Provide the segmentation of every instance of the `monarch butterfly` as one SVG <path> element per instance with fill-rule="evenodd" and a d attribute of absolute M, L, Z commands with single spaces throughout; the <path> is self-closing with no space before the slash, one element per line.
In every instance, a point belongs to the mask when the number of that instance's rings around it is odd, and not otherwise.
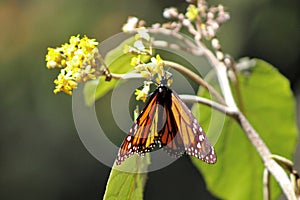
<path fill-rule="evenodd" d="M 189 109 L 176 93 L 167 86 L 167 79 L 163 78 L 159 85 L 150 97 L 146 105 L 134 124 L 130 129 L 128 134 L 121 145 L 116 160 L 116 164 L 119 165 L 132 154 L 137 154 L 142 155 L 153 150 L 163 148 L 170 156 L 178 157 L 185 153 L 196 157 L 207 163 L 212 164 L 216 163 L 216 155 L 213 147 L 207 138 L 204 131 Z"/>

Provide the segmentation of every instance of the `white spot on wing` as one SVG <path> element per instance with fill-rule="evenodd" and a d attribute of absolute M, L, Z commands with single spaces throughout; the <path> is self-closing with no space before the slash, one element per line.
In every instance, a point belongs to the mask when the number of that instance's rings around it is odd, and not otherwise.
<path fill-rule="evenodd" d="M 193 124 L 193 128 L 195 128 L 196 130 L 197 126 L 197 121 L 198 120 L 194 119 Z"/>
<path fill-rule="evenodd" d="M 196 134 L 196 129 L 193 127 L 192 129 L 194 134 Z"/>
<path fill-rule="evenodd" d="M 201 134 L 199 135 L 199 139 L 201 142 L 205 139 L 204 138 L 203 134 Z"/>

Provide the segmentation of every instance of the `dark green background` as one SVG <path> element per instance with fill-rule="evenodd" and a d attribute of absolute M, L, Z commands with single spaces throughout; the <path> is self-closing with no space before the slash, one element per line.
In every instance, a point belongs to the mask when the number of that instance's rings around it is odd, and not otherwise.
<path fill-rule="evenodd" d="M 134 15 L 146 20 L 150 24 L 163 21 L 162 12 L 163 8 L 176 5 L 183 10 L 186 5 L 183 1 L 175 0 L 164 1 L 154 0 L 80 0 L 76 1 L 64 0 L 41 1 L 37 0 L 0 0 L 0 89 L 1 93 L 0 112 L 0 199 L 101 199 L 110 170 L 91 156 L 82 144 L 76 131 L 72 118 L 71 97 L 63 94 L 55 96 L 52 91 L 54 86 L 52 82 L 58 72 L 46 70 L 44 59 L 48 46 L 55 47 L 67 41 L 70 35 L 84 34 L 101 41 L 119 32 L 128 15 Z M 229 53 L 235 58 L 246 56 L 262 58 L 275 66 L 290 79 L 295 96 L 300 93 L 300 71 L 299 64 L 300 28 L 299 0 L 286 1 L 274 0 L 250 1 L 252 0 L 234 1 L 212 1 L 216 3 L 221 3 L 230 11 L 232 20 L 225 24 L 219 35 L 225 52 Z M 179 199 L 198 199 L 203 196 L 203 200 L 210 196 L 202 190 L 203 186 L 199 180 L 201 176 L 192 165 L 187 157 L 183 157 L 168 167 L 149 174 L 145 195 L 146 199 L 164 199 L 168 198 Z M 99 108 L 106 103 L 108 96 L 96 104 Z M 297 170 L 300 171 L 299 152 L 296 158 Z"/>

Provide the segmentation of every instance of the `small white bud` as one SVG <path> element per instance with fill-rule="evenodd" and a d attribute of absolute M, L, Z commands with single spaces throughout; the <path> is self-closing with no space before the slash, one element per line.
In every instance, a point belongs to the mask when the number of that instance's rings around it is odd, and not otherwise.
<path fill-rule="evenodd" d="M 223 60 L 224 56 L 224 54 L 220 51 L 216 51 L 216 56 L 218 60 Z"/>
<path fill-rule="evenodd" d="M 166 8 L 163 13 L 163 16 L 168 19 L 175 18 L 179 17 L 178 16 L 178 12 L 177 8 L 173 7 L 169 8 Z"/>
<path fill-rule="evenodd" d="M 221 47 L 218 39 L 214 38 L 215 39 L 212 39 L 211 43 L 213 48 L 216 49 L 220 49 Z"/>

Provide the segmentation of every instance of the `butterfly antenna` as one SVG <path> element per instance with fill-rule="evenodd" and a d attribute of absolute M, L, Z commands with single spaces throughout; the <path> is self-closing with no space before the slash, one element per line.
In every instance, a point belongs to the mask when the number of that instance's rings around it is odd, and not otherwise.
<path fill-rule="evenodd" d="M 162 85 L 167 86 L 169 81 L 170 80 L 171 80 L 173 76 L 170 72 L 166 71 L 165 72 L 162 77 L 160 83 Z"/>

